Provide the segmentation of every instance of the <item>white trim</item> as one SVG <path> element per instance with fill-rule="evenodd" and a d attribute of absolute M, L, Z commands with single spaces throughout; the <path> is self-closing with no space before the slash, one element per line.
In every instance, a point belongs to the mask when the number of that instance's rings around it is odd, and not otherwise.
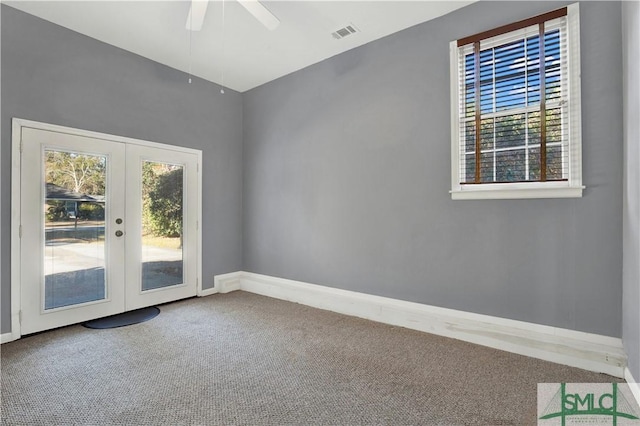
<path fill-rule="evenodd" d="M 199 286 L 197 294 L 198 297 L 203 297 L 208 296 L 219 293 L 218 289 L 214 287 L 213 287 L 205 289 L 200 288 L 203 286 Z"/>
<path fill-rule="evenodd" d="M 634 378 L 630 370 L 626 367 L 624 371 L 624 378 L 628 385 L 638 405 L 640 406 L 640 385 Z"/>
<path fill-rule="evenodd" d="M 450 41 L 450 95 L 451 137 L 451 175 L 452 189 L 451 191 L 453 199 L 453 193 L 459 192 L 461 188 L 460 181 L 460 146 L 459 148 L 460 128 L 459 106 L 460 98 L 459 75 L 458 47 L 456 41 Z"/>
<path fill-rule="evenodd" d="M 197 169 L 197 213 L 196 242 L 196 248 L 197 252 L 196 257 L 196 277 L 197 281 L 196 292 L 196 296 L 204 292 L 203 287 L 202 263 L 203 239 L 203 206 L 202 202 L 203 198 L 203 154 L 201 150 L 198 150 Z"/>
<path fill-rule="evenodd" d="M 581 198 L 584 187 L 559 187 L 555 188 L 549 187 L 533 187 L 525 189 L 520 189 L 511 187 L 495 189 L 489 188 L 496 185 L 488 184 L 490 185 L 473 185 L 475 188 L 466 185 L 463 189 L 450 191 L 453 200 L 491 199 L 523 199 L 546 198 Z M 511 186 L 511 184 L 495 184 L 498 185 L 507 185 Z"/>
<path fill-rule="evenodd" d="M 12 333 L 5 333 L 0 335 L 0 344 L 2 344 L 10 342 L 17 339 L 13 339 L 13 337 Z"/>
<path fill-rule="evenodd" d="M 12 332 L 6 333 L 0 335 L 0 344 L 2 344 L 10 342 L 18 339 L 21 337 L 19 327 L 18 327 L 13 328 L 12 326 Z M 12 315 L 11 322 L 12 320 L 12 325 L 15 324 L 19 324 L 19 315 Z"/>
<path fill-rule="evenodd" d="M 214 277 L 214 289 L 217 289 L 217 293 L 228 293 L 233 291 L 240 290 L 241 286 L 241 279 L 244 273 L 242 272 L 235 272 L 222 275 L 218 275 Z"/>
<path fill-rule="evenodd" d="M 20 314 L 21 304 L 21 261 L 20 263 L 21 244 L 19 230 L 21 223 L 21 154 L 20 150 L 22 126 L 20 120 L 13 119 L 12 126 L 12 157 L 11 216 L 11 325 L 11 336 L 17 339 L 21 336 Z"/>
<path fill-rule="evenodd" d="M 21 154 L 20 149 L 22 128 L 29 128 L 105 140 L 112 142 L 118 142 L 193 154 L 197 156 L 198 187 L 197 194 L 197 206 L 198 214 L 196 236 L 197 241 L 196 278 L 197 282 L 196 295 L 206 294 L 208 290 L 203 290 L 202 267 L 202 165 L 203 154 L 202 150 L 178 146 L 80 129 L 29 120 L 13 117 L 12 122 L 12 153 L 11 222 L 11 333 L 2 334 L 2 343 L 8 334 L 13 341 L 21 337 L 20 317 L 21 303 L 21 284 L 20 261 L 21 245 L 19 231 L 21 216 Z"/>
<path fill-rule="evenodd" d="M 537 182 L 482 184 L 460 184 L 463 162 L 460 157 L 460 109 L 461 95 L 460 80 L 461 76 L 460 63 L 460 49 L 469 49 L 469 45 L 457 47 L 457 41 L 450 41 L 450 101 L 451 133 L 451 188 L 450 192 L 452 200 L 495 199 L 571 198 L 581 198 L 583 193 L 582 173 L 581 103 L 580 34 L 579 3 L 574 3 L 567 7 L 566 33 L 568 38 L 567 80 L 569 123 L 569 147 L 568 182 Z M 524 38 L 525 28 L 511 33 L 501 35 L 482 41 L 491 43 L 497 39 L 502 43 L 511 38 Z M 520 34 L 513 37 L 513 33 Z M 558 22 L 559 20 L 547 21 Z"/>
<path fill-rule="evenodd" d="M 581 97 L 581 74 L 580 51 L 580 22 L 579 3 L 573 3 L 567 7 L 567 32 L 569 40 L 568 44 L 569 62 L 568 83 L 567 87 L 569 92 L 569 117 L 570 126 L 569 130 L 570 150 L 570 173 L 569 175 L 571 187 L 582 187 L 582 152 Z"/>
<path fill-rule="evenodd" d="M 202 150 L 178 146 L 132 138 L 104 133 L 80 129 L 40 122 L 17 118 L 13 118 L 13 123 L 18 126 L 67 134 L 81 136 L 96 139 L 104 139 L 113 142 L 119 142 L 176 151 L 202 155 Z"/>
<path fill-rule="evenodd" d="M 375 321 L 457 339 L 510 352 L 623 378 L 627 358 L 620 338 L 616 338 L 520 321 L 461 311 L 327 287 L 247 272 L 238 272 L 218 277 L 221 283 L 228 279 L 229 283 L 225 290 L 237 289 Z"/>
<path fill-rule="evenodd" d="M 239 290 L 240 284 L 239 277 L 240 279 L 240 272 L 233 272 L 235 273 L 230 273 L 219 275 L 214 276 L 214 284 L 212 288 L 202 289 L 200 285 L 200 287 L 197 296 L 200 297 L 204 297 L 220 293 L 220 294 L 227 293 L 232 291 Z"/>

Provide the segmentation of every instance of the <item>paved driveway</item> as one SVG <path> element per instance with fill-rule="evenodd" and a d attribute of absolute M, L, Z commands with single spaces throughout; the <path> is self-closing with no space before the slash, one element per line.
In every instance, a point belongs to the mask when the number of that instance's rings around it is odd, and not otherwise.
<path fill-rule="evenodd" d="M 45 309 L 49 309 L 103 299 L 105 295 L 105 249 L 103 241 L 95 242 L 78 242 L 78 240 L 59 240 L 47 242 L 44 259 L 45 287 Z M 142 246 L 142 270 L 141 285 L 143 290 L 148 290 L 180 284 L 183 278 L 182 250 L 149 246 Z"/>
<path fill-rule="evenodd" d="M 103 268 L 105 264 L 104 242 L 63 242 L 49 241 L 45 247 L 44 260 L 44 274 L 48 275 L 73 271 L 97 268 Z M 142 261 L 145 263 L 149 262 L 170 261 L 178 261 L 182 259 L 182 250 L 178 249 L 164 248 L 152 246 L 142 246 Z"/>

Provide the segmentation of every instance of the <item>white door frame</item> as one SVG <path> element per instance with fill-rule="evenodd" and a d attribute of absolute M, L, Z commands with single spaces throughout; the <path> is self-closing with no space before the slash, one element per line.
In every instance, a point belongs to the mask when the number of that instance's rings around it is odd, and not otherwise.
<path fill-rule="evenodd" d="M 12 118 L 12 149 L 11 222 L 11 336 L 3 335 L 2 343 L 19 339 L 21 335 L 21 263 L 20 259 L 21 235 L 21 144 L 22 128 L 38 129 L 111 141 L 185 152 L 197 155 L 198 159 L 197 173 L 198 177 L 197 199 L 198 205 L 196 237 L 197 241 L 196 270 L 197 295 L 212 294 L 210 288 L 203 292 L 202 285 L 202 157 L 202 150 L 175 146 L 109 134 L 73 128 L 18 118 Z"/>

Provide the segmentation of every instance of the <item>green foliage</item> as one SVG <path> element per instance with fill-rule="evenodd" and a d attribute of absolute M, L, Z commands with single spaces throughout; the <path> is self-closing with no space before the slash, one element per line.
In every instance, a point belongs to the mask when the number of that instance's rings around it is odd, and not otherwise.
<path fill-rule="evenodd" d="M 481 159 L 479 159 L 480 167 L 480 182 L 494 182 L 494 166 L 495 168 L 495 182 L 534 181 L 540 180 L 541 157 L 540 153 L 541 135 L 541 123 L 539 110 L 526 113 L 519 113 L 481 119 L 480 138 Z M 546 135 L 546 176 L 548 180 L 562 179 L 563 175 L 562 150 L 562 120 L 560 107 L 546 109 L 545 129 Z M 465 123 L 465 159 L 466 181 L 473 182 L 475 178 L 475 143 L 476 139 L 475 122 Z"/>
<path fill-rule="evenodd" d="M 183 196 L 183 168 L 163 164 L 144 162 L 142 174 L 143 186 L 143 225 L 145 230 L 156 236 L 175 238 L 182 236 Z"/>
<path fill-rule="evenodd" d="M 47 204 L 48 207 L 45 215 L 48 222 L 53 222 L 67 219 L 67 213 L 65 207 L 65 203 L 62 201 L 49 201 Z"/>
<path fill-rule="evenodd" d="M 105 215 L 104 212 L 104 208 L 102 204 L 90 202 L 80 202 L 78 208 L 78 218 L 88 220 L 104 220 Z"/>

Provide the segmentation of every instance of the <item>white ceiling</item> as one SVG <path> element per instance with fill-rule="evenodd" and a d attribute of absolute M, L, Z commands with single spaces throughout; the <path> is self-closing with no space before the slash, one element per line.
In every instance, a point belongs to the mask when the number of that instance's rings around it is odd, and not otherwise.
<path fill-rule="evenodd" d="M 266 0 L 261 1 L 281 22 L 277 29 L 269 31 L 235 0 L 210 0 L 202 30 L 192 33 L 185 28 L 190 2 L 184 0 L 162 1 L 2 1 L 7 5 L 110 44 L 172 67 L 241 92 L 245 91 L 340 53 L 425 21 L 436 18 L 474 1 L 276 1 Z M 332 37 L 331 32 L 350 24 L 362 31 L 337 41 Z"/>

